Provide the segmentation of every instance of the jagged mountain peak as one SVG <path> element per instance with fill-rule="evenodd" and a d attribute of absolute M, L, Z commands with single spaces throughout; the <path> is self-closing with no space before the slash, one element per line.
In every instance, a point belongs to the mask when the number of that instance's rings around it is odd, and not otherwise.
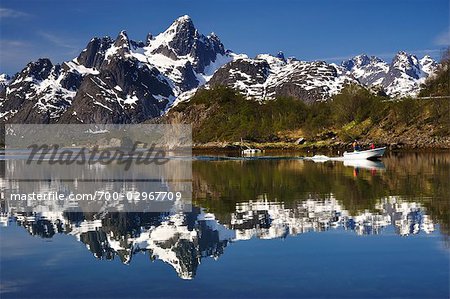
<path fill-rule="evenodd" d="M 364 67 L 371 65 L 373 65 L 379 63 L 384 63 L 384 61 L 376 56 L 369 56 L 366 54 L 355 55 L 354 57 L 347 60 L 342 61 L 341 66 L 345 68 L 346 70 L 351 71 L 355 68 L 359 68 Z"/>
<path fill-rule="evenodd" d="M 276 56 L 278 58 L 286 62 L 286 61 L 283 51 L 279 51 Z"/>
<path fill-rule="evenodd" d="M 39 58 L 37 61 L 28 63 L 26 68 L 19 74 L 19 77 L 31 77 L 37 81 L 41 81 L 48 77 L 53 67 L 53 65 L 49 58 Z"/>
<path fill-rule="evenodd" d="M 125 30 L 121 30 L 123 31 L 120 31 L 112 46 L 107 50 L 105 54 L 105 58 L 109 59 L 110 56 L 120 56 L 122 57 L 130 53 L 130 46 L 131 42 Z M 132 43 L 136 44 L 135 42 Z"/>
<path fill-rule="evenodd" d="M 364 54 L 356 56 L 348 60 L 342 62 L 341 66 L 344 68 L 362 84 L 369 87 L 379 85 L 383 87 L 389 96 L 399 96 L 412 95 L 416 94 L 420 87 L 421 82 L 430 74 L 435 70 L 437 64 L 429 55 L 419 60 L 416 55 L 411 54 L 405 51 L 400 51 L 395 54 L 390 63 L 386 63 L 381 59 L 375 56 L 368 56 Z"/>
<path fill-rule="evenodd" d="M 409 53 L 403 50 L 399 50 L 401 51 L 398 51 L 394 57 L 407 57 L 416 56 L 414 55 Z"/>
<path fill-rule="evenodd" d="M 266 62 L 273 69 L 277 69 L 284 66 L 288 63 L 293 62 L 291 61 L 287 61 L 284 57 L 284 55 L 280 57 L 279 53 L 283 52 L 279 52 L 278 54 L 274 55 L 270 54 L 260 54 L 256 56 L 254 60 L 249 60 L 250 63 L 256 63 L 261 60 Z"/>
<path fill-rule="evenodd" d="M 433 58 L 429 55 L 424 55 L 422 59 L 420 60 L 423 61 L 433 61 L 434 62 Z"/>
<path fill-rule="evenodd" d="M 268 54 L 269 53 L 265 54 L 259 54 L 254 57 L 254 59 L 259 60 L 280 60 L 280 58 L 276 56 L 278 55 Z M 240 58 L 243 59 L 247 59 L 247 57 L 242 57 L 244 58 Z"/>
<path fill-rule="evenodd" d="M 420 62 L 422 72 L 426 73 L 427 75 L 431 75 L 436 69 L 437 68 L 437 64 L 435 60 L 433 60 L 431 56 L 427 55 L 426 55 L 418 61 Z"/>
<path fill-rule="evenodd" d="M 188 61 L 191 66 L 196 73 L 205 73 L 205 68 L 212 63 L 216 61 L 218 55 L 226 55 L 225 48 L 216 34 L 211 34 L 208 36 L 201 34 L 195 27 L 190 17 L 186 16 L 182 16 L 173 22 L 171 26 L 165 31 L 150 40 L 147 47 L 147 52 L 154 54 L 159 54 L 169 58 L 174 61 Z M 189 76 L 192 73 L 188 71 Z"/>
<path fill-rule="evenodd" d="M 362 54 L 354 57 L 353 59 L 356 63 L 357 65 L 361 66 L 366 65 L 370 63 L 370 59 L 366 54 Z"/>
<path fill-rule="evenodd" d="M 218 40 L 218 37 L 216 33 L 214 32 L 212 32 L 206 37 L 211 38 L 217 38 Z"/>
<path fill-rule="evenodd" d="M 424 61 L 424 65 L 416 56 L 405 51 L 399 51 L 393 58 L 388 71 L 383 82 L 383 86 L 389 96 L 413 96 L 417 94 L 420 89 L 420 85 L 425 81 L 426 77 L 434 71 L 434 64 L 426 59 Z"/>
<path fill-rule="evenodd" d="M 92 38 L 85 48 L 74 61 L 87 68 L 99 69 L 103 61 L 106 51 L 110 48 L 114 41 L 108 36 L 104 37 L 96 37 Z"/>
<path fill-rule="evenodd" d="M 393 61 L 398 61 L 413 60 L 414 58 L 417 59 L 417 57 L 416 56 L 405 51 L 402 50 L 397 52 L 393 59 Z"/>
<path fill-rule="evenodd" d="M 399 51 L 394 57 L 391 63 L 391 68 L 393 72 L 397 71 L 406 73 L 409 76 L 415 79 L 419 79 L 421 76 L 420 64 L 419 60 L 415 55 L 407 53 L 408 52 L 403 51 Z"/>
<path fill-rule="evenodd" d="M 226 51 L 225 50 L 224 46 L 221 41 L 218 35 L 213 32 L 205 38 L 210 42 L 210 43 L 215 52 L 220 53 L 218 54 L 224 55 Z"/>
<path fill-rule="evenodd" d="M 114 46 L 119 47 L 129 47 L 130 42 L 126 31 L 125 30 L 121 30 L 118 35 L 114 43 Z"/>
<path fill-rule="evenodd" d="M 179 17 L 172 23 L 182 24 L 185 23 L 193 23 L 191 17 L 188 15 L 183 15 Z"/>
<path fill-rule="evenodd" d="M 415 55 L 408 53 L 404 51 L 399 51 L 394 57 L 391 64 L 395 67 L 405 69 L 417 66 L 419 63 L 419 59 Z"/>
<path fill-rule="evenodd" d="M 187 43 L 192 39 L 193 39 L 199 35 L 198 30 L 196 29 L 192 20 L 189 16 L 185 15 L 185 16 L 180 17 L 173 22 L 169 27 L 169 28 L 159 35 L 158 36 L 159 38 L 163 37 L 165 39 L 169 42 L 174 41 L 176 42 L 181 39 L 185 39 Z M 187 54 L 176 53 L 183 56 Z M 182 50 L 176 48 L 174 50 Z"/>

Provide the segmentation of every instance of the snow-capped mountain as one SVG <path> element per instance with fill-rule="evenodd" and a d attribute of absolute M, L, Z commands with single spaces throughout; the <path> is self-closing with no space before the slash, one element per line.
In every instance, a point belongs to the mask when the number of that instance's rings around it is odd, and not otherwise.
<path fill-rule="evenodd" d="M 273 99 L 280 96 L 290 96 L 298 98 L 306 102 L 325 100 L 338 93 L 347 84 L 360 84 L 368 87 L 381 86 L 387 95 L 394 97 L 403 96 L 414 96 L 419 92 L 420 86 L 430 74 L 436 70 L 437 64 L 430 56 L 425 56 L 419 60 L 416 56 L 403 52 L 399 52 L 390 64 L 375 56 L 359 55 L 351 59 L 342 62 L 341 65 L 329 64 L 323 61 L 315 61 L 311 62 L 301 61 L 294 58 L 285 59 L 283 54 L 275 56 L 264 54 L 258 55 L 254 59 L 244 58 L 235 59 L 218 70 L 206 86 L 213 87 L 219 85 L 225 85 L 241 91 L 245 96 L 258 100 L 264 100 Z"/>
<path fill-rule="evenodd" d="M 294 58 L 285 59 L 283 54 L 279 53 L 277 56 L 273 56 L 265 54 L 258 55 L 255 59 L 241 58 L 229 63 L 217 71 L 211 79 L 208 86 L 222 85 L 226 85 L 241 91 L 248 97 L 258 100 L 264 100 L 273 99 L 278 96 L 291 96 L 301 99 L 306 102 L 310 102 L 320 100 L 325 100 L 337 93 L 348 83 L 358 83 L 355 79 L 347 75 L 338 68 L 323 61 L 314 61 L 312 62 L 300 61 Z"/>
<path fill-rule="evenodd" d="M 79 55 L 71 61 L 55 64 L 45 58 L 30 63 L 11 79 L 4 75 L 0 76 L 0 122 L 16 123 L 138 123 L 161 115 L 178 102 L 189 99 L 200 86 L 208 88 L 220 85 L 236 88 L 249 98 L 261 101 L 273 99 L 280 96 L 292 96 L 307 102 L 327 99 L 338 92 L 349 82 L 368 86 L 381 85 L 389 96 L 415 95 L 421 84 L 436 68 L 436 63 L 428 55 L 419 60 L 416 56 L 400 51 L 389 65 L 378 58 L 361 55 L 337 65 L 319 61 L 308 62 L 290 58 L 286 59 L 282 53 L 273 56 L 265 54 L 250 58 L 242 54 L 238 55 L 226 49 L 216 34 L 203 35 L 195 27 L 190 17 L 182 16 L 176 20 L 161 34 L 155 36 L 148 34 L 145 41 L 135 41 L 130 39 L 125 31 L 121 31 L 115 40 L 109 37 L 93 38 Z"/>
<path fill-rule="evenodd" d="M 3 121 L 25 123 L 137 123 L 160 115 L 170 107 L 175 99 L 186 92 L 194 90 L 205 83 L 217 68 L 232 60 L 233 54 L 226 51 L 216 34 L 206 36 L 199 33 L 188 16 L 179 17 L 165 32 L 154 37 L 149 33 L 146 42 L 137 42 L 130 39 L 125 31 L 121 31 L 115 40 L 108 37 L 92 39 L 77 58 L 59 65 L 53 65 L 49 59 L 42 59 L 29 63 L 26 68 L 16 75 L 5 90 L 0 93 L 0 116 Z"/>
<path fill-rule="evenodd" d="M 283 54 L 279 53 L 277 56 L 273 56 L 265 54 L 259 55 L 254 59 L 244 58 L 237 59 L 221 68 L 216 72 L 207 85 L 210 86 L 225 85 L 239 90 L 248 97 L 258 100 L 264 100 L 273 99 L 278 96 L 290 96 L 295 97 L 307 102 L 319 100 L 324 100 L 339 92 L 345 84 L 352 83 L 358 83 L 355 79 L 347 75 L 338 68 L 323 61 L 306 62 L 297 60 L 293 58 L 285 59 Z"/>
<path fill-rule="evenodd" d="M 402 51 L 397 53 L 390 64 L 388 64 L 379 58 L 374 56 L 360 55 L 348 60 L 342 62 L 341 66 L 346 70 L 362 84 L 366 86 L 381 86 L 387 94 L 392 97 L 407 96 L 414 96 L 419 92 L 421 83 L 424 83 L 425 79 L 436 70 L 437 64 L 428 54 L 419 60 L 415 55 L 412 55 Z"/>
<path fill-rule="evenodd" d="M 13 121 L 35 123 L 48 123 L 52 119 L 60 117 L 72 103 L 72 101 L 81 82 L 82 76 L 79 72 L 66 63 L 59 65 L 53 65 L 49 59 L 39 59 L 38 61 L 29 63 L 26 68 L 16 75 L 10 82 L 4 91 L 3 96 L 0 96 L 0 115 L 6 121 Z"/>
<path fill-rule="evenodd" d="M 368 57 L 367 55 L 363 54 L 342 62 L 341 66 L 351 73 L 361 84 L 368 86 L 381 84 L 385 77 L 389 69 L 389 65 L 379 58 L 374 56 Z"/>

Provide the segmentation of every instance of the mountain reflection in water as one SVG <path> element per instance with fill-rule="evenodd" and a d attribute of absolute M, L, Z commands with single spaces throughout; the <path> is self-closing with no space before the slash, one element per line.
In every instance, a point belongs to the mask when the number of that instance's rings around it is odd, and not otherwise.
<path fill-rule="evenodd" d="M 283 203 L 271 202 L 263 199 L 251 202 L 237 204 L 235 212 L 229 215 L 230 222 L 220 223 L 212 213 L 208 213 L 198 207 L 189 213 L 118 213 L 101 216 L 93 215 L 88 218 L 79 213 L 41 213 L 37 215 L 14 215 L 18 224 L 26 228 L 30 234 L 50 239 L 55 233 L 62 233 L 74 236 L 78 241 L 83 242 L 96 258 L 109 260 L 118 257 L 125 264 L 130 263 L 134 254 L 145 251 L 152 261 L 158 259 L 171 265 L 182 279 L 192 279 L 202 258 L 210 257 L 217 258 L 224 253 L 224 248 L 231 242 L 254 238 L 263 239 L 283 238 L 309 232 L 317 232 L 333 229 L 341 229 L 353 231 L 358 234 L 379 234 L 385 226 L 393 225 L 397 234 L 404 236 L 421 232 L 429 233 L 434 231 L 434 224 L 419 203 L 403 202 L 396 197 L 382 199 L 376 207 L 376 211 L 352 215 L 333 198 L 322 200 L 310 199 L 296 203 L 294 208 L 286 208 Z M 8 220 L 3 217 L 3 225 L 8 225 Z"/>
<path fill-rule="evenodd" d="M 160 260 L 170 265 L 182 279 L 194 279 L 202 258 L 220 258 L 230 243 L 251 239 L 263 239 L 284 238 L 310 232 L 320 232 L 330 230 L 340 230 L 359 235 L 381 234 L 389 226 L 400 236 L 408 236 L 421 233 L 430 234 L 439 228 L 445 239 L 448 238 L 448 184 L 444 183 L 448 176 L 450 159 L 448 155 L 389 157 L 384 160 L 386 171 L 375 172 L 362 168 L 356 177 L 352 176 L 354 169 L 338 162 L 318 164 L 304 161 L 230 161 L 212 162 L 198 161 L 193 164 L 193 191 L 194 206 L 192 212 L 176 213 L 90 213 L 44 212 L 28 214 L 5 210 L 1 218 L 2 225 L 7 226 L 15 223 L 26 228 L 31 235 L 50 238 L 59 233 L 70 235 L 86 245 L 96 258 L 103 260 L 120 259 L 123 264 L 131 263 L 134 255 L 143 252 L 152 260 Z"/>

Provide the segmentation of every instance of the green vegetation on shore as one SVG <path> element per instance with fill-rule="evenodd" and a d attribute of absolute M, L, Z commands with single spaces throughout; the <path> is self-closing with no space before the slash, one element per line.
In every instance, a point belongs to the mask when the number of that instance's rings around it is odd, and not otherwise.
<path fill-rule="evenodd" d="M 232 89 L 224 87 L 219 87 L 209 90 L 200 90 L 196 94 L 188 103 L 181 104 L 174 108 L 174 111 L 183 112 L 189 109 L 197 107 L 210 112 L 208 116 L 202 120 L 200 126 L 193 120 L 194 140 L 198 142 L 223 141 L 237 141 L 242 138 L 251 141 L 269 141 L 277 139 L 277 133 L 282 130 L 293 130 L 299 128 L 304 123 L 308 113 L 308 107 L 303 102 L 290 98 L 282 98 L 262 104 L 258 102 L 245 99 L 242 95 Z"/>

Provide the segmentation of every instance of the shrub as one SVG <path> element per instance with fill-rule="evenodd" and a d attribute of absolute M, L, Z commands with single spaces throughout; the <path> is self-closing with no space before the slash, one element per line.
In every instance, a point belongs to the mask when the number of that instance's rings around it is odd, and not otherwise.
<path fill-rule="evenodd" d="M 401 99 L 401 100 L 394 103 L 393 103 L 392 107 L 398 121 L 406 125 L 411 125 L 420 114 L 422 109 L 421 106 L 422 106 L 419 100 L 410 98 L 404 98 L 406 99 Z"/>
<path fill-rule="evenodd" d="M 366 89 L 357 85 L 349 85 L 343 89 L 341 93 L 333 97 L 331 104 L 332 113 L 334 122 L 338 125 L 342 125 L 354 121 L 360 122 L 372 115 L 378 110 L 381 104 L 381 98 L 372 94 Z"/>

